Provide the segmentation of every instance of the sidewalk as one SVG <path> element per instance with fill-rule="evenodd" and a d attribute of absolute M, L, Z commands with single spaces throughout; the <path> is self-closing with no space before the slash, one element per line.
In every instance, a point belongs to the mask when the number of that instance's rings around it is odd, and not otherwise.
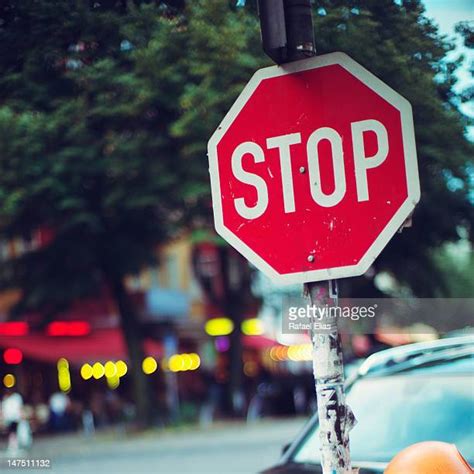
<path fill-rule="evenodd" d="M 62 473 L 89 473 L 94 474 L 147 472 L 170 474 L 186 472 L 193 473 L 249 473 L 256 472 L 275 463 L 278 459 L 283 446 L 293 439 L 304 423 L 303 418 L 291 419 L 265 420 L 250 425 L 240 422 L 227 422 L 217 423 L 208 428 L 190 427 L 153 430 L 138 434 L 128 434 L 111 431 L 101 432 L 89 438 L 76 434 L 46 437 L 36 440 L 28 457 L 34 459 L 51 459 L 51 469 L 47 472 Z M 5 454 L 3 453 L 2 467 L 5 466 Z M 38 472 L 38 470 L 22 470 L 22 472 Z"/>

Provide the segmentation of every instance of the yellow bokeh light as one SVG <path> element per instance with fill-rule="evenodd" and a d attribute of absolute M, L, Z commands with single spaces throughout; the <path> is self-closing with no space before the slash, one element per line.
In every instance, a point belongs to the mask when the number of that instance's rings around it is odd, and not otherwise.
<path fill-rule="evenodd" d="M 189 354 L 183 354 L 181 355 L 182 361 L 182 371 L 187 371 L 191 369 L 192 365 L 192 359 Z"/>
<path fill-rule="evenodd" d="M 95 379 L 99 379 L 104 376 L 105 372 L 105 368 L 104 367 L 101 363 L 97 362 L 92 366 L 92 374 Z"/>
<path fill-rule="evenodd" d="M 251 336 L 263 334 L 264 330 L 262 321 L 256 318 L 252 318 L 250 319 L 244 320 L 241 325 L 241 329 L 243 334 Z"/>
<path fill-rule="evenodd" d="M 121 377 L 125 376 L 128 370 L 127 364 L 124 361 L 120 360 L 115 363 L 115 365 L 117 370 L 117 374 L 120 378 Z"/>
<path fill-rule="evenodd" d="M 104 373 L 107 378 L 112 378 L 116 376 L 117 376 L 117 368 L 115 363 L 111 361 L 107 361 L 104 367 Z"/>
<path fill-rule="evenodd" d="M 65 369 L 69 369 L 69 362 L 64 358 L 60 358 L 57 363 L 57 366 L 58 370 Z"/>
<path fill-rule="evenodd" d="M 173 372 L 177 372 L 182 370 L 184 363 L 183 359 L 180 354 L 176 354 L 172 356 L 171 356 L 169 360 L 169 369 Z"/>
<path fill-rule="evenodd" d="M 57 363 L 58 373 L 58 383 L 60 390 L 67 393 L 71 390 L 71 380 L 69 368 L 69 364 L 66 359 L 61 358 Z"/>
<path fill-rule="evenodd" d="M 213 336 L 223 336 L 232 333 L 234 326 L 233 322 L 228 318 L 214 318 L 206 322 L 205 326 L 205 330 L 208 335 Z"/>
<path fill-rule="evenodd" d="M 14 375 L 9 373 L 10 374 L 6 374 L 3 378 L 3 383 L 6 388 L 11 388 L 15 386 L 16 380 L 16 379 Z"/>
<path fill-rule="evenodd" d="M 288 358 L 293 361 L 296 361 L 300 360 L 300 351 L 299 346 L 295 345 L 293 345 L 288 347 Z"/>
<path fill-rule="evenodd" d="M 120 379 L 118 375 L 116 373 L 115 375 L 111 377 L 107 377 L 107 384 L 109 388 L 113 390 L 117 388 L 120 384 Z"/>
<path fill-rule="evenodd" d="M 303 344 L 302 347 L 302 360 L 309 361 L 313 360 L 312 359 L 313 351 L 312 344 L 308 344 Z"/>
<path fill-rule="evenodd" d="M 312 345 L 308 343 L 308 344 L 291 345 L 287 347 L 285 346 L 275 346 L 271 348 L 268 354 L 269 358 L 273 361 L 282 361 L 289 360 L 298 362 L 301 361 L 312 361 Z"/>
<path fill-rule="evenodd" d="M 91 365 L 87 363 L 85 364 L 83 364 L 80 370 L 81 377 L 85 380 L 87 380 L 91 378 L 93 373 L 93 370 Z"/>
<path fill-rule="evenodd" d="M 191 365 L 190 370 L 195 370 L 199 368 L 201 361 L 199 355 L 195 353 L 192 353 L 188 355 L 191 359 Z"/>
<path fill-rule="evenodd" d="M 142 369 L 144 373 L 149 375 L 150 374 L 154 373 L 157 369 L 157 363 L 155 359 L 153 357 L 149 356 L 144 359 L 142 363 Z"/>
<path fill-rule="evenodd" d="M 182 354 L 176 354 L 170 357 L 169 360 L 164 359 L 161 361 L 161 365 L 164 370 L 169 370 L 173 372 L 182 372 L 191 370 L 195 370 L 199 368 L 201 363 L 201 359 L 197 353 L 184 353 Z"/>
<path fill-rule="evenodd" d="M 69 392 L 71 389 L 71 381 L 70 377 L 69 372 L 64 372 L 59 375 L 58 379 L 59 385 L 60 390 L 64 392 Z"/>

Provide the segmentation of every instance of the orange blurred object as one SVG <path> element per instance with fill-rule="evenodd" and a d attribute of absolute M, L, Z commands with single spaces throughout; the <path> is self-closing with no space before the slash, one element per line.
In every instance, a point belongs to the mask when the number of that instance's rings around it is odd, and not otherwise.
<path fill-rule="evenodd" d="M 434 441 L 427 441 L 412 445 L 404 449 L 393 458 L 383 474 L 470 474 L 474 472 L 470 466 L 460 453 L 455 445 L 447 443 Z"/>

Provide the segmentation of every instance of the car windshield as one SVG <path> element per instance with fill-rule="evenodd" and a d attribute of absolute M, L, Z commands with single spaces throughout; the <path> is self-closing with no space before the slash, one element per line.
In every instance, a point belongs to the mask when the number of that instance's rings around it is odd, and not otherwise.
<path fill-rule="evenodd" d="M 469 462 L 474 461 L 474 381 L 472 375 L 425 374 L 421 375 L 407 374 L 387 377 L 366 378 L 357 382 L 347 395 L 347 401 L 358 420 L 350 435 L 351 456 L 354 461 L 373 461 L 388 462 L 397 453 L 407 446 L 421 441 L 434 440 L 454 443 Z M 306 437 L 297 449 L 293 457 L 293 461 L 303 463 L 316 463 L 320 462 L 319 443 L 319 427 L 315 427 Z"/>

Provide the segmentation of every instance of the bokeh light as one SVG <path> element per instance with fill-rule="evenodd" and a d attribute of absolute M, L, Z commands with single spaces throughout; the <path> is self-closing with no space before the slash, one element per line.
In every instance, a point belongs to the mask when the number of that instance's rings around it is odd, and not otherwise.
<path fill-rule="evenodd" d="M 71 380 L 69 368 L 69 362 L 64 358 L 60 358 L 57 363 L 58 375 L 58 383 L 60 390 L 67 393 L 71 390 Z"/>
<path fill-rule="evenodd" d="M 252 319 L 247 319 L 242 322 L 241 326 L 241 330 L 243 334 L 251 336 L 259 335 L 263 334 L 264 330 L 263 324 L 261 320 L 256 318 L 250 318 Z"/>
<path fill-rule="evenodd" d="M 98 380 L 99 379 L 105 375 L 105 369 L 103 365 L 101 363 L 97 362 L 92 366 L 92 374 L 94 378 Z"/>
<path fill-rule="evenodd" d="M 9 348 L 4 351 L 3 358 L 6 364 L 12 365 L 16 365 L 21 363 L 23 359 L 23 355 L 22 351 L 16 348 Z"/>
<path fill-rule="evenodd" d="M 3 378 L 3 383 L 6 388 L 12 388 L 15 386 L 16 380 L 15 376 L 14 375 L 9 373 L 10 374 L 6 374 Z"/>
<path fill-rule="evenodd" d="M 205 330 L 208 335 L 213 336 L 224 336 L 233 332 L 234 326 L 233 322 L 228 318 L 213 318 L 206 322 L 205 326 Z"/>
<path fill-rule="evenodd" d="M 158 365 L 157 366 L 157 362 L 153 357 L 149 356 L 144 359 L 142 363 L 142 369 L 144 373 L 149 375 L 150 374 L 154 373 L 157 369 Z"/>
<path fill-rule="evenodd" d="M 195 370 L 199 368 L 201 363 L 201 361 L 199 355 L 195 353 L 188 354 L 191 359 L 191 365 L 190 370 Z"/>
<path fill-rule="evenodd" d="M 225 336 L 218 336 L 220 337 L 216 337 L 215 342 L 214 340 L 215 347 L 218 352 L 225 352 L 229 350 L 230 346 L 230 341 L 229 337 Z"/>
<path fill-rule="evenodd" d="M 119 377 L 121 377 L 125 376 L 128 370 L 127 364 L 122 360 L 118 360 L 115 364 L 117 371 L 118 378 Z"/>
<path fill-rule="evenodd" d="M 182 361 L 182 371 L 187 371 L 191 369 L 192 363 L 192 359 L 189 354 L 183 354 L 181 355 Z"/>
<path fill-rule="evenodd" d="M 118 375 L 116 373 L 115 376 L 109 377 L 107 377 L 107 384 L 109 388 L 113 390 L 117 388 L 120 384 L 120 379 Z"/>
<path fill-rule="evenodd" d="M 81 377 L 85 380 L 87 380 L 91 378 L 93 374 L 93 370 L 91 365 L 87 363 L 85 364 L 83 364 L 80 371 L 81 375 Z"/>
<path fill-rule="evenodd" d="M 312 346 L 309 342 L 308 344 L 304 344 L 285 346 L 275 346 L 271 348 L 268 354 L 271 360 L 275 362 L 280 362 L 289 360 L 294 362 L 311 361 L 312 359 Z"/>
<path fill-rule="evenodd" d="M 117 368 L 114 362 L 110 361 L 107 361 L 104 367 L 104 372 L 106 377 L 108 378 L 112 378 L 117 376 Z"/>
<path fill-rule="evenodd" d="M 168 365 L 169 365 L 169 369 L 173 372 L 177 372 L 181 370 L 183 366 L 183 362 L 182 357 L 178 354 L 176 354 L 170 357 Z"/>
<path fill-rule="evenodd" d="M 173 372 L 180 372 L 197 370 L 200 366 L 201 362 L 200 356 L 195 353 L 186 353 L 182 354 L 176 354 L 170 357 L 166 365 L 169 370 Z"/>
<path fill-rule="evenodd" d="M 57 363 L 57 366 L 58 370 L 65 369 L 69 369 L 69 362 L 64 358 L 60 358 Z"/>

